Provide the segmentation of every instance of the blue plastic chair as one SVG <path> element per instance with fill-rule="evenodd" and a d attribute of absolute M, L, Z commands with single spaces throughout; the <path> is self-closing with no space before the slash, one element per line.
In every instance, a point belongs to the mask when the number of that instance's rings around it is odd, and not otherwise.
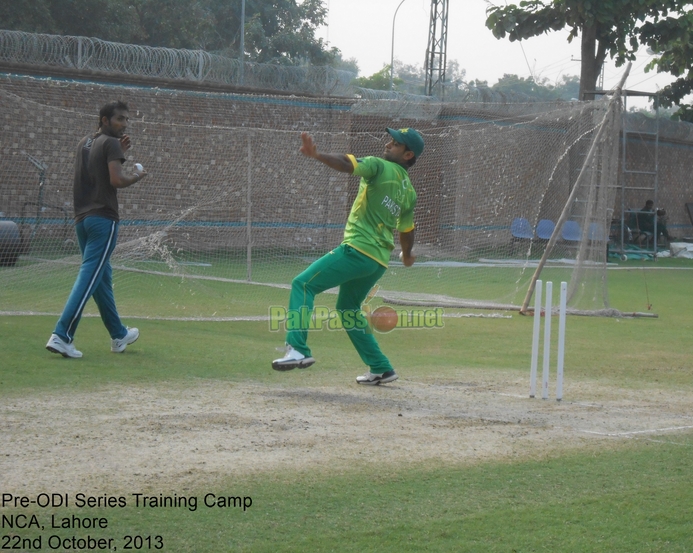
<path fill-rule="evenodd" d="M 511 224 L 511 233 L 514 238 L 523 239 L 533 239 L 534 235 L 534 232 L 529 222 L 526 218 L 515 218 Z"/>
<path fill-rule="evenodd" d="M 574 242 L 579 242 L 582 237 L 582 231 L 580 226 L 577 222 L 573 221 L 566 221 L 563 226 L 562 231 L 562 238 L 567 241 Z"/>
<path fill-rule="evenodd" d="M 550 220 L 543 219 L 538 222 L 536 229 L 536 233 L 538 238 L 546 240 L 550 239 L 554 231 L 555 227 L 555 223 Z"/>

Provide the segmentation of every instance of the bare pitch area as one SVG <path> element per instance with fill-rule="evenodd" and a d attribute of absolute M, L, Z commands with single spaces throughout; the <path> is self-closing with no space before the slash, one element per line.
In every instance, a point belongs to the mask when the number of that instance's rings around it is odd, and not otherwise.
<path fill-rule="evenodd" d="M 177 485 L 260 471 L 322 469 L 339 470 L 362 463 L 471 463 L 488 460 L 533 458 L 578 448 L 609 448 L 632 438 L 666 440 L 671 432 L 693 430 L 693 398 L 691 394 L 653 389 L 632 391 L 606 387 L 598 383 L 566 383 L 564 402 L 527 398 L 528 378 L 511 382 L 504 374 L 485 371 L 482 375 L 460 371 L 460 380 L 402 379 L 384 387 L 362 387 L 340 380 L 321 387 L 291 387 L 291 373 L 283 386 L 198 380 L 188 385 L 112 387 L 89 393 L 55 393 L 9 398 L 0 406 L 0 473 L 4 489 L 29 492 L 51 491 L 82 492 L 154 487 L 160 491 Z"/>

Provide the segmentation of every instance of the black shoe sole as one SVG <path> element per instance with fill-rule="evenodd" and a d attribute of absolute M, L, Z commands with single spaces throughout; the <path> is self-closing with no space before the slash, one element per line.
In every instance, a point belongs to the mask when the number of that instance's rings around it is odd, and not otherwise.
<path fill-rule="evenodd" d="M 46 349 L 51 352 L 54 353 L 59 354 L 66 358 L 74 358 L 69 355 L 63 352 L 62 352 L 55 348 L 48 346 L 46 346 Z"/>
<path fill-rule="evenodd" d="M 302 369 L 312 366 L 315 362 L 314 358 L 306 358 L 289 363 L 272 363 L 272 368 L 277 371 L 289 371 L 297 368 Z"/>
<path fill-rule="evenodd" d="M 46 349 L 51 352 L 53 353 L 62 355 L 64 357 L 68 357 L 67 355 L 60 351 L 55 348 L 48 346 L 46 346 Z"/>

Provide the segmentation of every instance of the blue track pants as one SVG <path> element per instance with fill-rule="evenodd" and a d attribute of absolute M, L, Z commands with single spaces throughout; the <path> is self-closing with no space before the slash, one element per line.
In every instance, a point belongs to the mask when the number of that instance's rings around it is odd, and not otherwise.
<path fill-rule="evenodd" d="M 87 302 L 93 296 L 102 320 L 112 339 L 122 339 L 127 333 L 127 328 L 122 324 L 116 308 L 112 285 L 112 269 L 110 263 L 110 257 L 116 245 L 119 223 L 102 217 L 91 216 L 76 224 L 76 231 L 82 256 L 82 263 L 76 280 L 60 318 L 53 332 L 68 343 L 73 341 L 76 330 Z"/>

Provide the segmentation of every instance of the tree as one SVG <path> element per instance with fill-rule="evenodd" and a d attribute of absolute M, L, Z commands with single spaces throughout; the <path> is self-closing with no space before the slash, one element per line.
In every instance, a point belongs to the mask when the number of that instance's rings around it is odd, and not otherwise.
<path fill-rule="evenodd" d="M 0 5 L 0 20 L 6 29 L 91 37 L 111 41 L 161 47 L 200 49 L 238 57 L 240 53 L 241 17 L 241 0 L 1 0 Z M 318 65 L 332 64 L 337 58 L 338 50 L 327 46 L 322 39 L 315 38 L 317 29 L 324 24 L 327 12 L 322 0 L 246 0 L 245 49 L 246 59 L 257 62 L 296 65 L 311 63 Z"/>
<path fill-rule="evenodd" d="M 340 70 L 351 72 L 358 75 L 360 71 L 358 64 L 358 60 L 355 58 L 343 59 L 341 52 L 337 52 L 334 61 L 332 65 L 335 69 Z"/>
<path fill-rule="evenodd" d="M 194 1 L 184 0 L 133 0 L 131 4 L 137 15 L 137 22 L 139 26 L 139 33 L 130 40 L 126 41 L 160 47 L 194 49 L 205 49 L 212 44 L 217 36 L 218 23 L 208 3 L 203 0 Z"/>
<path fill-rule="evenodd" d="M 564 100 L 577 100 L 579 97 L 579 88 L 580 80 L 578 76 L 572 75 L 563 75 L 560 81 L 555 85 L 555 89 L 558 93 L 559 97 Z"/>
<path fill-rule="evenodd" d="M 549 101 L 558 99 L 558 93 L 551 87 L 546 85 L 546 80 L 538 83 L 531 77 L 525 79 L 516 75 L 505 74 L 499 81 L 490 88 L 501 93 L 520 95 L 544 101 Z"/>
<path fill-rule="evenodd" d="M 579 80 L 577 76 L 563 76 L 560 82 L 555 85 L 550 84 L 548 79 L 543 79 L 537 82 L 531 77 L 527 78 L 523 78 L 513 74 L 506 74 L 496 82 L 491 88 L 492 90 L 510 95 L 519 95 L 542 101 L 572 100 L 577 98 L 579 85 Z"/>
<path fill-rule="evenodd" d="M 49 0 L 33 0 L 32 2 L 26 1 L 18 2 L 4 1 L 0 2 L 0 21 L 5 29 L 29 32 L 48 33 L 54 32 L 54 23 L 50 11 Z"/>
<path fill-rule="evenodd" d="M 393 88 L 397 91 L 417 95 L 426 95 L 425 84 L 426 77 L 424 69 L 416 64 L 404 64 L 395 58 L 394 63 L 394 71 Z M 448 62 L 446 71 L 445 96 L 446 100 L 453 100 L 457 99 L 456 91 L 465 87 L 463 81 L 466 71 L 460 68 L 460 63 L 456 60 L 452 60 Z"/>
<path fill-rule="evenodd" d="M 512 4 L 504 7 L 490 6 L 487 10 L 486 25 L 498 39 L 507 37 L 512 41 L 525 39 L 554 30 L 569 29 L 568 42 L 579 36 L 581 40 L 581 67 L 579 99 L 588 99 L 588 92 L 594 91 L 602 65 L 608 54 L 615 59 L 617 67 L 635 58 L 635 54 L 641 44 L 642 30 L 647 25 L 646 20 L 656 25 L 666 18 L 670 12 L 684 12 L 687 1 L 683 0 L 522 0 L 519 5 Z"/>
<path fill-rule="evenodd" d="M 425 95 L 425 73 L 422 67 L 415 64 L 404 64 L 398 60 L 394 61 L 394 73 L 397 77 L 397 82 L 395 88 L 398 91 L 418 95 Z"/>
<path fill-rule="evenodd" d="M 257 0 L 250 2 L 251 12 L 246 5 L 246 13 L 253 13 L 246 23 L 246 51 L 250 53 L 250 58 L 260 63 L 277 63 L 295 65 L 308 62 L 318 65 L 328 65 L 334 61 L 339 50 L 333 48 L 328 50 L 322 39 L 316 39 L 315 34 L 318 27 L 324 24 L 327 12 L 321 0 L 305 0 L 299 4 L 296 0 Z"/>
<path fill-rule="evenodd" d="M 359 77 L 352 82 L 354 86 L 376 90 L 390 90 L 390 65 L 384 65 L 382 69 L 369 77 Z M 396 76 L 393 80 L 393 86 L 399 86 L 403 81 Z"/>
<path fill-rule="evenodd" d="M 663 88 L 660 92 L 661 105 L 667 108 L 676 105 L 680 106 L 678 111 L 673 114 L 672 118 L 693 122 L 693 105 L 680 103 L 684 98 L 693 92 L 693 13 L 688 12 L 677 18 L 672 17 L 664 18 L 655 22 L 645 22 L 640 31 L 640 41 L 648 46 L 654 51 L 659 53 L 647 69 L 656 68 L 658 72 L 667 72 L 678 79 Z"/>

